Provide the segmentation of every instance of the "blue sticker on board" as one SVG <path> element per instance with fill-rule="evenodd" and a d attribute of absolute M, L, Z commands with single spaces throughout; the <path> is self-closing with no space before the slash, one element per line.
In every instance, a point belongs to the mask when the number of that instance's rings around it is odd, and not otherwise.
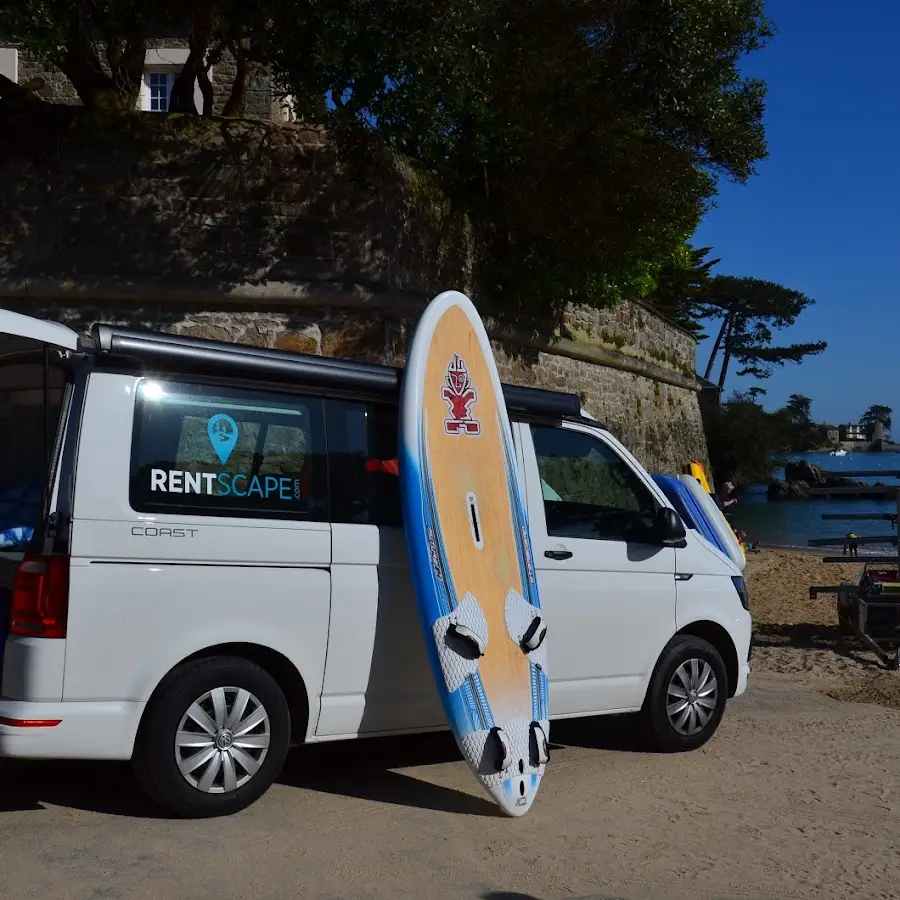
<path fill-rule="evenodd" d="M 208 420 L 208 435 L 214 450 L 223 465 L 227 462 L 235 447 L 238 439 L 238 426 L 233 418 L 225 414 L 216 414 Z"/>

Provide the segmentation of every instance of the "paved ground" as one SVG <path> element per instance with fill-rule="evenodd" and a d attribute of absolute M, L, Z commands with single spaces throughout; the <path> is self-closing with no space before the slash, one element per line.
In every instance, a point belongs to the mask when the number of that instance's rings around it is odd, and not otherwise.
<path fill-rule="evenodd" d="M 561 744 L 533 811 L 521 821 L 502 818 L 478 793 L 447 736 L 359 743 L 295 751 L 280 783 L 250 810 L 232 818 L 199 822 L 169 821 L 136 797 L 127 768 L 92 764 L 0 764 L 0 898 L 179 898 L 227 900 L 231 898 L 384 898 L 512 900 L 663 900 L 733 900 L 737 898 L 898 898 L 900 889 L 900 711 L 831 700 L 768 676 L 756 678 L 750 694 L 731 705 L 718 737 L 703 751 L 673 757 L 637 752 L 628 722 L 587 720 L 553 727 L 553 740 Z"/>

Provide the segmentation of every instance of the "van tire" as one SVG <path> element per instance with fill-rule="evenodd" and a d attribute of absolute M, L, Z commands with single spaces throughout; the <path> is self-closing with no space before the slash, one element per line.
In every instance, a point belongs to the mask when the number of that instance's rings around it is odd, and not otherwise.
<path fill-rule="evenodd" d="M 229 815 L 250 806 L 268 790 L 281 771 L 290 744 L 291 720 L 288 702 L 278 684 L 268 672 L 254 663 L 238 657 L 211 657 L 186 663 L 172 671 L 152 698 L 141 723 L 132 760 L 132 767 L 139 785 L 146 794 L 170 812 L 185 818 L 203 818 Z M 215 702 L 221 708 L 223 701 L 229 717 L 245 710 L 244 725 L 264 716 L 261 723 L 252 727 L 246 737 L 257 743 L 268 741 L 268 747 L 248 750 L 254 760 L 261 759 L 260 767 L 251 774 L 233 760 L 248 758 L 236 739 L 241 735 L 224 727 L 215 732 L 223 748 L 236 745 L 236 749 L 216 751 L 225 763 L 221 765 L 211 790 L 202 789 L 188 780 L 207 771 L 205 763 L 186 776 L 179 766 L 179 755 L 183 760 L 195 752 L 206 752 L 214 747 L 212 736 L 208 747 L 203 747 L 207 733 L 187 713 L 200 700 L 202 709 L 212 710 L 206 725 L 217 718 Z M 176 740 L 179 729 L 197 733 L 200 749 L 177 749 Z M 238 772 L 230 789 L 224 777 Z"/>
<path fill-rule="evenodd" d="M 719 651 L 707 641 L 691 635 L 677 635 L 671 639 L 662 652 L 650 682 L 641 713 L 642 730 L 650 749 L 660 752 L 678 752 L 697 749 L 708 741 L 717 729 L 723 716 L 729 690 L 727 671 Z M 689 700 L 690 709 L 676 708 L 682 699 Z M 683 715 L 687 715 L 687 722 L 681 723 Z M 673 708 L 670 717 L 670 704 Z"/>

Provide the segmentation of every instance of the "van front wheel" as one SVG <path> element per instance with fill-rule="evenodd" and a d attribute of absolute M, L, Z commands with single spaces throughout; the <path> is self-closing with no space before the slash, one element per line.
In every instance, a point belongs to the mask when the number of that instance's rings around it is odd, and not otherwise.
<path fill-rule="evenodd" d="M 720 654 L 710 643 L 700 638 L 688 635 L 681 635 L 673 638 L 663 651 L 651 680 L 641 714 L 644 733 L 652 748 L 660 752 L 675 752 L 695 749 L 706 743 L 718 728 L 724 712 L 728 691 L 727 671 Z"/>
<path fill-rule="evenodd" d="M 133 760 L 134 773 L 145 792 L 168 810 L 180 816 L 194 818 L 227 815 L 248 807 L 266 792 L 281 771 L 290 741 L 290 711 L 283 693 L 270 674 L 249 660 L 233 657 L 211 657 L 182 665 L 170 674 L 149 707 L 139 733 Z"/>

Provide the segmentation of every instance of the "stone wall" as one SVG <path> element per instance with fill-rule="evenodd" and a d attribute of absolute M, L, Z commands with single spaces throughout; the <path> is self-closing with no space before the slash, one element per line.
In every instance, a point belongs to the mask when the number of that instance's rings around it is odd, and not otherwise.
<path fill-rule="evenodd" d="M 479 299 L 472 231 L 424 177 L 404 163 L 372 148 L 368 170 L 348 169 L 317 130 L 233 120 L 198 121 L 136 114 L 128 127 L 57 106 L 41 112 L 40 121 L 0 123 L 0 305 L 86 328 L 97 320 L 296 351 L 402 364 L 411 328 L 426 299 L 443 289 L 458 288 Z M 641 305 L 625 304 L 612 310 L 571 308 L 553 334 L 521 333 L 512 323 L 487 319 L 502 377 L 508 381 L 579 393 L 587 410 L 605 422 L 651 470 L 676 472 L 687 459 L 706 459 L 694 366 L 695 340 Z M 10 137 L 26 125 L 28 142 Z"/>

